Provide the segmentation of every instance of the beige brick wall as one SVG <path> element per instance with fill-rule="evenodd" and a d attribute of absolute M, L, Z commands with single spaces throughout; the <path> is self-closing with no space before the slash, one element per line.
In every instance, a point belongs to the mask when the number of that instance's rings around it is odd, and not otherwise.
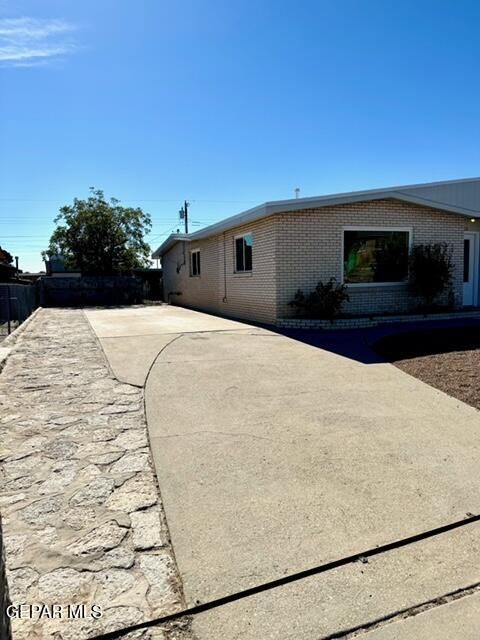
<path fill-rule="evenodd" d="M 343 245 L 343 227 L 356 225 L 374 228 L 393 227 L 411 228 L 413 234 L 412 243 L 416 244 L 445 241 L 453 246 L 455 267 L 454 288 L 457 306 L 462 304 L 463 269 L 463 236 L 467 220 L 462 216 L 394 200 L 381 200 L 362 203 L 347 204 L 280 215 L 278 221 L 277 260 L 277 317 L 290 317 L 295 314 L 288 304 L 298 287 L 307 293 L 314 288 L 319 280 L 326 281 L 333 276 L 340 282 L 342 277 Z M 399 312 L 411 309 L 412 302 L 408 295 L 406 284 L 381 286 L 349 287 L 350 302 L 345 304 L 343 310 L 347 313 L 372 313 Z"/>
<path fill-rule="evenodd" d="M 298 287 L 309 293 L 320 280 L 326 281 L 332 276 L 341 282 L 343 254 L 343 227 L 354 225 L 376 228 L 411 227 L 413 244 L 445 241 L 453 246 L 455 267 L 454 289 L 457 306 L 462 305 L 463 271 L 463 235 L 465 230 L 476 230 L 480 225 L 470 223 L 462 216 L 394 200 L 376 201 L 336 206 L 275 215 L 198 242 L 178 243 L 163 257 L 164 291 L 166 296 L 173 291 L 182 291 L 182 296 L 170 296 L 170 302 L 227 316 L 267 323 L 294 315 L 294 310 L 288 304 Z M 349 287 L 350 302 L 345 305 L 344 312 L 358 314 L 399 312 L 412 309 L 412 301 L 408 294 L 406 285 Z M 234 237 L 249 232 L 253 234 L 253 271 L 249 274 L 235 274 L 234 269 Z M 201 277 L 190 277 L 189 251 L 199 248 L 201 253 Z"/>
<path fill-rule="evenodd" d="M 183 306 L 193 307 L 218 314 L 219 282 L 219 245 L 216 236 L 197 243 L 187 242 L 176 243 L 162 258 L 164 296 L 166 301 Z M 200 249 L 201 275 L 197 277 L 190 277 L 190 252 L 194 249 Z M 170 294 L 181 291 L 181 296 Z"/>
<path fill-rule="evenodd" d="M 260 221 L 232 229 L 225 233 L 198 242 L 178 243 L 164 255 L 162 260 L 165 298 L 171 291 L 182 291 L 182 296 L 170 296 L 170 301 L 176 304 L 228 316 L 268 323 L 272 323 L 276 320 L 275 249 L 275 231 L 276 221 L 273 216 Z M 245 233 L 253 233 L 253 269 L 251 273 L 234 273 L 234 237 Z M 200 249 L 201 273 L 199 277 L 190 277 L 189 252 L 195 249 Z"/>

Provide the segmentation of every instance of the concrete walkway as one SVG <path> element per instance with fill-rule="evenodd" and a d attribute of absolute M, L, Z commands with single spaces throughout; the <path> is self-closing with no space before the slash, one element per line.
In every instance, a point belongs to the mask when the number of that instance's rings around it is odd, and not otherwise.
<path fill-rule="evenodd" d="M 151 444 L 175 553 L 188 604 L 202 602 L 455 521 L 480 511 L 480 413 L 412 378 L 388 364 L 366 364 L 266 330 L 180 309 L 164 307 L 144 310 L 114 311 L 96 311 L 87 313 L 118 376 L 146 383 L 147 418 Z M 480 545 L 480 525 L 470 525 L 449 534 L 264 593 L 196 617 L 193 626 L 200 640 L 209 640 L 352 637 L 362 629 L 374 640 L 410 637 L 405 616 L 419 617 L 414 638 L 442 637 L 426 631 L 440 619 L 444 601 L 470 625 L 478 623 L 475 590 L 480 581 L 477 558 Z"/>

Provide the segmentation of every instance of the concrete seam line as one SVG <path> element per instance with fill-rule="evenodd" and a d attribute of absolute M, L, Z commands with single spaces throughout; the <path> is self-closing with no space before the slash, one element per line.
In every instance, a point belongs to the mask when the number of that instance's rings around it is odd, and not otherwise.
<path fill-rule="evenodd" d="M 166 349 L 174 342 L 183 336 L 183 334 L 179 334 L 172 338 L 168 343 L 164 345 L 156 355 L 149 368 L 145 377 L 143 388 L 143 411 L 149 448 L 152 459 L 155 480 L 160 502 L 164 506 L 164 503 L 160 486 L 160 483 L 153 458 L 153 451 L 151 443 L 150 432 L 148 422 L 146 396 L 147 392 L 147 384 L 151 372 L 155 364 L 162 353 Z M 167 516 L 163 506 L 164 515 L 164 521 L 167 531 L 167 537 L 170 544 L 170 552 L 172 556 L 175 569 L 179 579 L 179 589 L 182 605 L 186 605 L 183 587 L 183 582 L 180 573 L 171 536 Z"/>
<path fill-rule="evenodd" d="M 416 543 L 454 530 L 472 524 L 480 522 L 480 515 L 469 515 L 465 518 L 433 529 L 382 545 L 348 556 L 293 574 L 271 581 L 201 604 L 155 619 L 97 636 L 93 636 L 91 640 L 113 640 L 131 632 L 178 620 L 183 617 L 193 616 L 260 593 L 279 587 L 350 564 Z"/>
<path fill-rule="evenodd" d="M 396 622 L 404 621 L 411 618 L 440 606 L 451 603 L 479 592 L 480 588 L 480 582 L 456 590 L 406 608 L 395 611 L 390 614 L 350 628 L 323 637 L 319 640 L 347 640 L 359 637 L 362 635 Z"/>
<path fill-rule="evenodd" d="M 145 379 L 144 385 L 145 391 L 146 389 L 147 383 L 151 372 L 158 359 L 163 352 L 174 342 L 185 335 L 185 334 L 181 333 L 176 335 L 167 344 L 162 347 L 153 360 L 147 372 Z M 146 405 L 145 407 L 145 416 L 146 414 Z"/>

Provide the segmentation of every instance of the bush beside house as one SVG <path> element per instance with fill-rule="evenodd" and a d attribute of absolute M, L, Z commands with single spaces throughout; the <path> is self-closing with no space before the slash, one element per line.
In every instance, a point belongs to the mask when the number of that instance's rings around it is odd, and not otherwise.
<path fill-rule="evenodd" d="M 346 285 L 337 283 L 336 278 L 331 278 L 327 283 L 319 282 L 314 291 L 306 295 L 301 290 L 297 290 L 294 299 L 288 304 L 296 308 L 303 317 L 315 319 L 323 319 L 332 320 L 340 313 L 343 303 L 349 300 Z"/>
<path fill-rule="evenodd" d="M 436 300 L 451 288 L 453 277 L 453 250 L 445 243 L 436 243 L 432 244 L 422 244 L 414 246 L 411 252 L 409 260 L 409 287 L 411 295 L 423 301 L 421 307 L 427 310 L 433 309 Z"/>
<path fill-rule="evenodd" d="M 422 311 L 443 310 L 447 307 L 453 306 L 448 295 L 448 302 L 435 306 L 435 302 L 442 298 L 446 293 L 450 294 L 453 277 L 453 250 L 447 243 L 418 244 L 412 248 L 408 262 L 409 266 L 408 287 L 409 294 L 412 299 L 412 306 Z M 319 282 L 314 291 L 306 294 L 299 288 L 289 305 L 297 310 L 297 317 L 311 319 L 324 319 L 332 321 L 335 317 L 340 317 L 343 304 L 349 300 L 348 289 L 345 284 L 337 283 L 336 278 L 331 278 L 327 283 Z"/>

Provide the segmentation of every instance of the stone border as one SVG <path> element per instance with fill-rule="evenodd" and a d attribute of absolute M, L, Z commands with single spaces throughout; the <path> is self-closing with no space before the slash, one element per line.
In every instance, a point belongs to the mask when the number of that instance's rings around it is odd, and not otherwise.
<path fill-rule="evenodd" d="M 8 357 L 12 351 L 17 340 L 28 327 L 29 324 L 33 321 L 37 314 L 41 309 L 41 307 L 37 307 L 28 318 L 25 319 L 16 329 L 0 342 L 0 372 L 2 371 L 6 363 Z"/>
<path fill-rule="evenodd" d="M 317 329 L 329 330 L 342 329 L 365 328 L 374 327 L 386 324 L 416 322 L 440 320 L 466 319 L 470 318 L 475 319 L 480 318 L 480 311 L 469 311 L 467 312 L 455 312 L 431 314 L 418 314 L 391 316 L 359 317 L 357 318 L 337 318 L 332 321 L 316 319 L 288 318 L 282 318 L 277 320 L 275 324 L 276 328 L 293 329 L 309 329 L 313 330 Z"/>
<path fill-rule="evenodd" d="M 104 355 L 82 310 L 60 309 L 39 309 L 30 319 L 28 330 L 16 334 L 0 379 L 0 507 L 2 511 L 7 574 L 12 603 L 102 605 L 103 618 L 29 620 L 12 620 L 14 639 L 19 640 L 35 637 L 54 640 L 81 640 L 181 610 L 184 606 L 183 595 L 151 456 L 145 419 L 143 389 L 119 382 L 110 375 Z M 174 640 L 190 638 L 189 621 L 185 620 L 129 634 L 125 638 Z"/>
<path fill-rule="evenodd" d="M 43 308 L 39 306 L 11 333 L 0 343 L 0 347 L 7 346 L 12 346 L 23 332 L 34 319 L 37 315 Z"/>
<path fill-rule="evenodd" d="M 3 541 L 3 531 L 2 527 L 1 514 L 0 515 L 0 640 L 12 640 L 10 620 L 7 615 L 6 609 L 10 605 L 9 590 L 6 575 L 6 564 L 5 549 Z"/>

